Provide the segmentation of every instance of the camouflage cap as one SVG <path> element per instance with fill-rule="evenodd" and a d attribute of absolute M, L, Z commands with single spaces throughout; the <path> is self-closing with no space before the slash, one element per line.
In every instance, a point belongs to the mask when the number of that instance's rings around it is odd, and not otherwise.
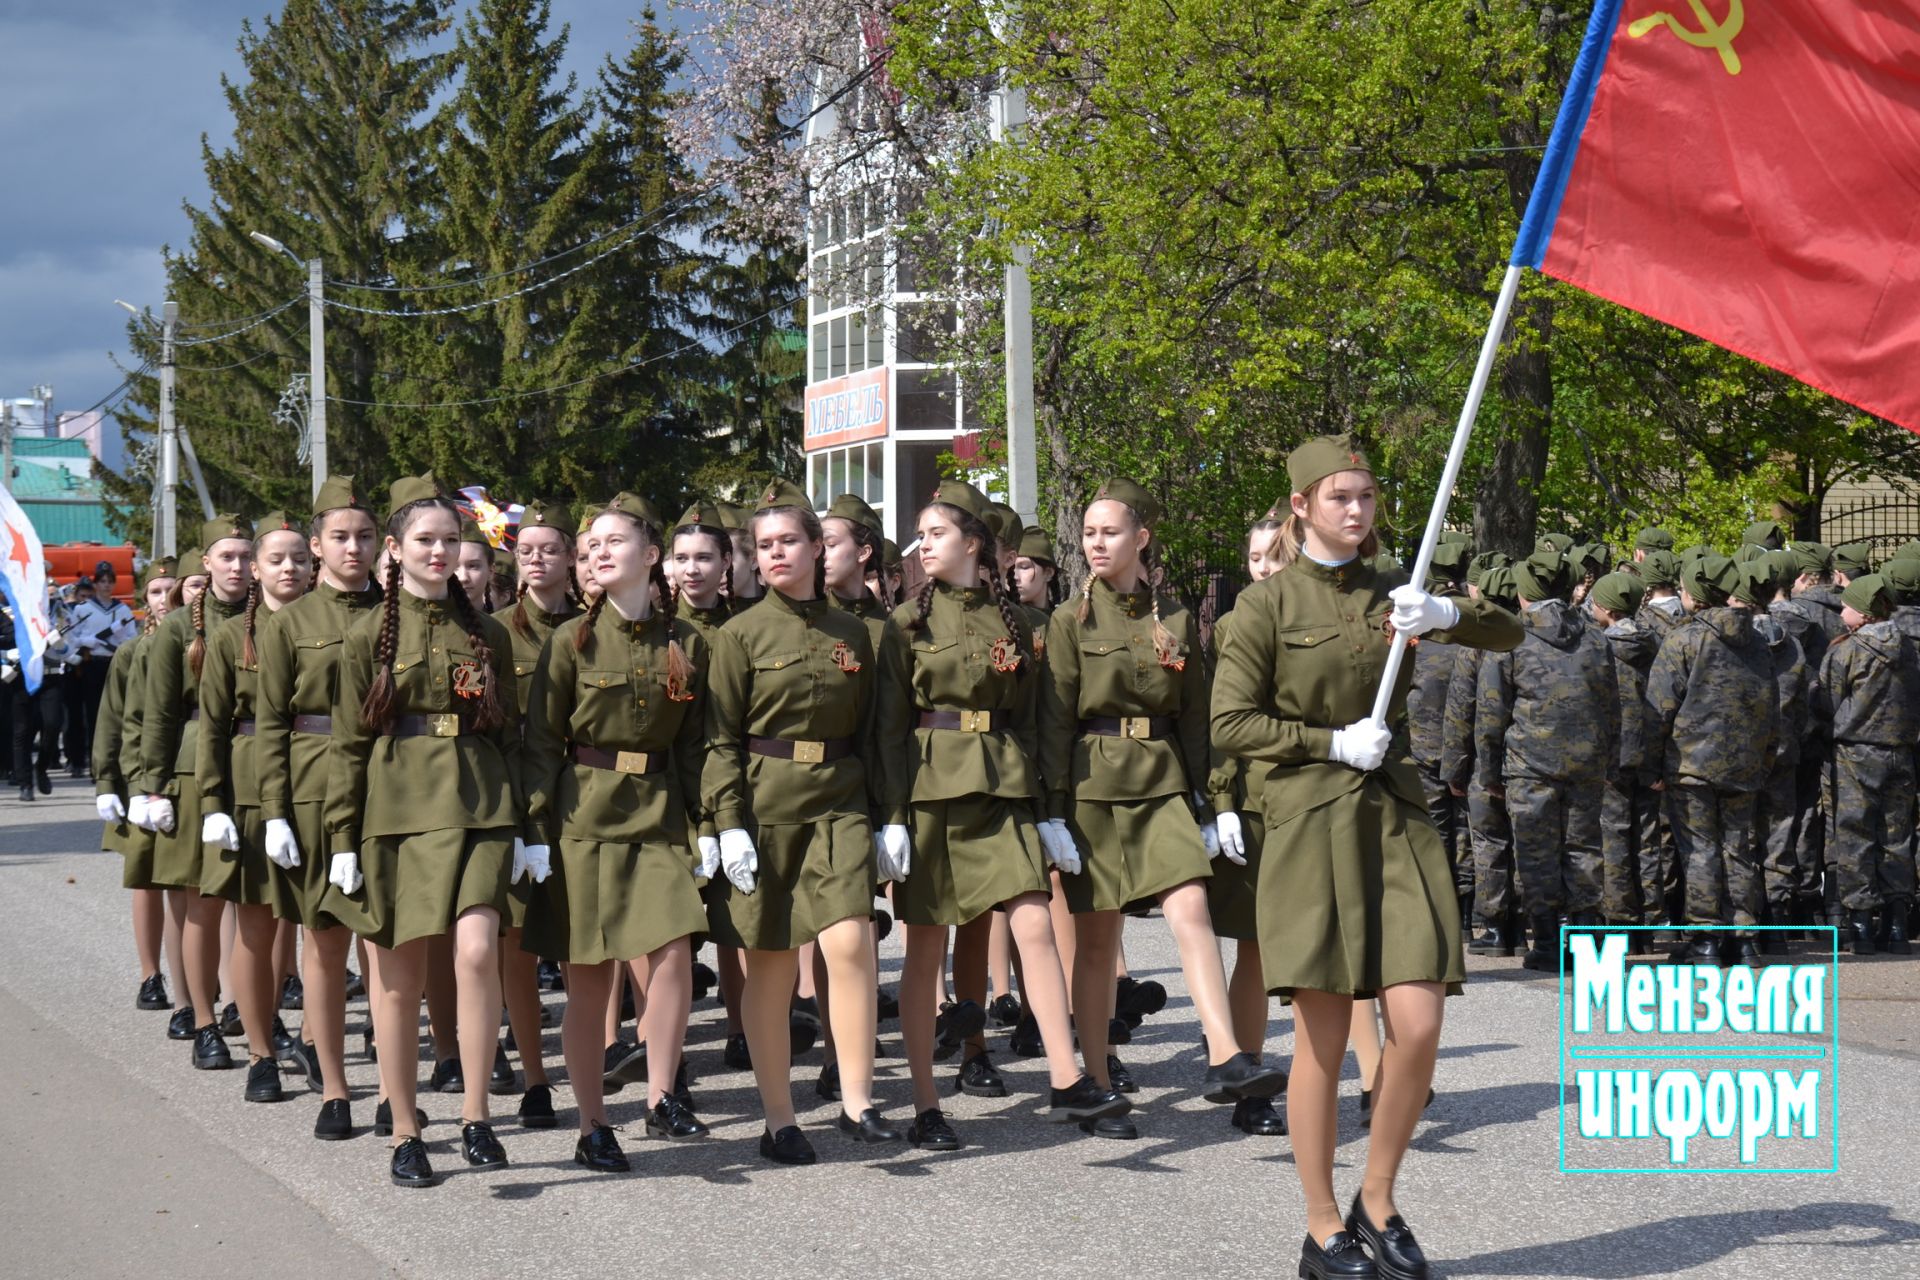
<path fill-rule="evenodd" d="M 680 517 L 675 526 L 675 531 L 697 527 L 726 531 L 729 527 L 725 522 L 726 518 L 721 511 L 719 504 L 703 499 L 695 501 Z"/>
<path fill-rule="evenodd" d="M 321 485 L 314 501 L 315 514 L 324 514 L 330 511 L 349 508 L 371 512 L 371 508 L 358 492 L 353 475 L 335 475 L 328 477 Z"/>
<path fill-rule="evenodd" d="M 1864 574 L 1851 580 L 1849 584 L 1841 593 L 1843 603 L 1869 618 L 1884 619 L 1890 616 L 1894 605 L 1893 595 L 1886 579 L 1880 574 Z"/>
<path fill-rule="evenodd" d="M 1674 539 L 1671 533 L 1659 526 L 1650 526 L 1640 530 L 1635 539 L 1633 547 L 1637 550 L 1655 550 L 1672 551 L 1674 547 Z"/>
<path fill-rule="evenodd" d="M 656 508 L 646 498 L 623 490 L 601 508 L 600 512 L 619 512 L 642 522 L 656 536 L 665 528 L 664 523 Z"/>
<path fill-rule="evenodd" d="M 210 548 L 221 540 L 233 538 L 253 541 L 253 524 L 233 513 L 222 513 L 204 522 L 200 530 L 200 542 L 203 547 Z"/>
<path fill-rule="evenodd" d="M 140 587 L 143 592 L 156 580 L 175 577 L 178 561 L 173 557 L 161 557 L 150 562 L 140 575 Z"/>
<path fill-rule="evenodd" d="M 845 519 L 869 529 L 876 537 L 884 536 L 884 529 L 880 518 L 867 503 L 854 494 L 842 494 L 835 498 L 825 515 Z"/>
<path fill-rule="evenodd" d="M 1509 609 L 1517 607 L 1518 599 L 1513 569 L 1507 565 L 1488 568 L 1481 577 L 1479 588 L 1483 597 Z"/>
<path fill-rule="evenodd" d="M 1573 549 L 1575 542 L 1571 536 L 1565 533 L 1549 532 L 1538 536 L 1535 550 L 1550 550 L 1565 556 Z"/>
<path fill-rule="evenodd" d="M 1469 560 L 1466 572 L 1466 579 L 1470 584 L 1484 587 L 1483 579 L 1485 574 L 1495 568 L 1509 568 L 1513 559 L 1502 551 L 1485 551 L 1474 556 Z"/>
<path fill-rule="evenodd" d="M 1566 598 L 1570 588 L 1568 567 L 1565 560 L 1558 552 L 1545 548 L 1537 550 L 1525 560 L 1511 567 L 1517 595 L 1531 603 Z"/>
<path fill-rule="evenodd" d="M 989 502 L 986 514 L 986 522 L 995 539 L 996 545 L 1002 548 L 1011 548 L 1017 546 L 1025 524 L 1017 511 L 1004 503 Z"/>
<path fill-rule="evenodd" d="M 782 477 L 773 481 L 759 497 L 755 509 L 755 513 L 781 507 L 795 507 L 811 512 L 813 508 L 811 500 L 800 486 Z"/>
<path fill-rule="evenodd" d="M 1900 556 L 1888 561 L 1881 567 L 1880 574 L 1887 582 L 1897 605 L 1920 605 L 1920 553 L 1912 557 Z"/>
<path fill-rule="evenodd" d="M 1742 544 L 1747 545 L 1756 545 L 1768 550 L 1781 549 L 1785 544 L 1785 534 L 1780 522 L 1773 520 L 1761 520 L 1748 525 L 1742 536 Z"/>
<path fill-rule="evenodd" d="M 469 517 L 461 516 L 459 540 L 465 543 L 473 543 L 487 548 L 491 551 L 493 544 L 479 524 Z"/>
<path fill-rule="evenodd" d="M 1052 565 L 1057 565 L 1055 548 L 1052 540 L 1045 530 L 1037 526 L 1025 526 L 1022 532 L 1018 552 L 1021 557 L 1037 562 Z"/>
<path fill-rule="evenodd" d="M 1648 551 L 1646 556 L 1639 566 L 1642 580 L 1647 588 L 1672 589 L 1678 587 L 1680 568 L 1678 557 L 1670 550 L 1656 548 Z"/>
<path fill-rule="evenodd" d="M 1288 456 L 1287 467 L 1291 493 L 1303 494 L 1316 483 L 1332 475 L 1347 471 L 1362 471 L 1372 475 L 1373 469 L 1358 441 L 1350 435 L 1316 437 L 1307 441 L 1294 449 Z"/>
<path fill-rule="evenodd" d="M 1739 584 L 1740 578 L 1737 568 L 1730 558 L 1709 551 L 1682 568 L 1681 587 L 1700 607 L 1712 607 L 1724 605 Z"/>
<path fill-rule="evenodd" d="M 1760 557 L 1736 563 L 1735 570 L 1735 582 L 1729 592 L 1730 597 L 1763 610 L 1772 602 L 1777 590 L 1771 565 L 1766 558 L 1767 554 L 1763 548 Z"/>
<path fill-rule="evenodd" d="M 575 536 L 578 531 L 578 525 L 571 512 L 562 504 L 536 500 L 525 504 L 518 526 L 520 532 L 537 527 L 551 528 L 569 537 Z"/>
<path fill-rule="evenodd" d="M 1596 604 L 1618 614 L 1630 615 L 1638 611 L 1644 595 L 1645 588 L 1641 580 L 1632 574 L 1624 572 L 1612 572 L 1597 578 L 1590 591 L 1589 598 Z"/>
<path fill-rule="evenodd" d="M 1860 540 L 1835 546 L 1833 550 L 1833 567 L 1836 572 L 1846 575 L 1849 579 L 1870 573 L 1872 568 L 1871 560 L 1872 546 L 1868 541 Z"/>
<path fill-rule="evenodd" d="M 1824 544 L 1814 541 L 1795 541 L 1788 544 L 1785 552 L 1793 557 L 1796 574 L 1825 574 L 1832 570 L 1832 551 Z"/>
<path fill-rule="evenodd" d="M 389 485 L 388 518 L 410 503 L 435 499 L 442 496 L 439 483 L 432 472 L 428 471 L 418 476 L 403 477 Z"/>
<path fill-rule="evenodd" d="M 930 504 L 944 504 L 962 511 L 985 524 L 990 502 L 975 486 L 963 481 L 950 479 L 944 481 L 937 487 L 929 501 Z"/>
<path fill-rule="evenodd" d="M 305 529 L 292 514 L 283 510 L 275 510 L 264 515 L 253 524 L 254 537 L 256 541 L 268 533 L 280 531 L 291 531 L 301 533 L 304 537 Z"/>
<path fill-rule="evenodd" d="M 1119 501 L 1128 507 L 1136 514 L 1143 525 L 1150 527 L 1156 523 L 1164 512 L 1161 504 L 1143 487 L 1131 480 L 1123 478 L 1109 478 L 1099 485 L 1089 503 L 1107 500 Z"/>

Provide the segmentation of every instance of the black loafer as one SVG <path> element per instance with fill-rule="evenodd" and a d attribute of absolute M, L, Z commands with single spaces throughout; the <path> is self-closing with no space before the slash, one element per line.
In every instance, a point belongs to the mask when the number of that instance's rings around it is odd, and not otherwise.
<path fill-rule="evenodd" d="M 195 1013 L 190 1004 L 175 1010 L 168 1023 L 167 1035 L 169 1039 L 178 1041 L 193 1040 L 196 1034 Z"/>
<path fill-rule="evenodd" d="M 735 1032 L 727 1036 L 723 1052 L 723 1064 L 729 1069 L 739 1071 L 747 1071 L 752 1069 L 750 1052 L 744 1032 Z"/>
<path fill-rule="evenodd" d="M 295 1052 L 295 1041 L 286 1028 L 282 1020 L 276 1016 L 273 1023 L 270 1039 L 274 1061 L 290 1068 L 297 1068 L 300 1064 Z"/>
<path fill-rule="evenodd" d="M 301 1011 L 304 1006 L 304 993 L 303 982 L 299 974 L 289 974 L 283 985 L 278 1008 L 284 1011 Z"/>
<path fill-rule="evenodd" d="M 382 1099 L 377 1105 L 374 1127 L 374 1135 L 383 1137 L 392 1135 L 393 1129 L 390 1102 Z M 417 1129 L 424 1129 L 428 1121 L 425 1111 L 416 1107 L 415 1113 Z"/>
<path fill-rule="evenodd" d="M 244 1028 L 236 1003 L 229 1002 L 221 1012 L 219 1028 L 223 1036 L 240 1037 L 244 1035 Z"/>
<path fill-rule="evenodd" d="M 315 1122 L 313 1135 L 317 1140 L 330 1141 L 344 1140 L 352 1137 L 354 1133 L 349 1100 L 341 1099 L 324 1101 Z"/>
<path fill-rule="evenodd" d="M 1106 1061 L 1110 1087 L 1116 1092 L 1123 1094 L 1130 1094 L 1138 1092 L 1138 1086 L 1127 1067 L 1115 1055 L 1109 1054 Z"/>
<path fill-rule="evenodd" d="M 464 1093 L 464 1078 L 461 1061 L 456 1057 L 436 1061 L 427 1088 L 442 1093 Z"/>
<path fill-rule="evenodd" d="M 393 1148 L 390 1166 L 390 1176 L 394 1185 L 404 1187 L 432 1187 L 440 1181 L 432 1167 L 423 1142 L 418 1137 L 408 1137 Z"/>
<path fill-rule="evenodd" d="M 1231 1121 L 1232 1126 L 1251 1136 L 1285 1136 L 1288 1132 L 1283 1115 L 1277 1110 L 1269 1098 L 1249 1098 L 1236 1102 Z"/>
<path fill-rule="evenodd" d="M 873 1144 L 897 1142 L 904 1136 L 887 1122 L 877 1107 L 869 1107 L 863 1111 L 857 1119 L 848 1116 L 843 1112 L 838 1115 L 836 1123 L 840 1131 L 855 1142 Z"/>
<path fill-rule="evenodd" d="M 1124 1116 L 1110 1116 L 1097 1119 L 1081 1121 L 1079 1125 L 1080 1129 L 1089 1136 L 1102 1139 L 1131 1141 L 1139 1138 L 1139 1131 L 1132 1121 Z"/>
<path fill-rule="evenodd" d="M 890 1021 L 899 1019 L 900 1009 L 898 999 L 884 988 L 876 988 L 876 1021 Z"/>
<path fill-rule="evenodd" d="M 824 1065 L 815 1084 L 816 1093 L 823 1099 L 837 1102 L 842 1100 L 842 1088 L 838 1061 Z"/>
<path fill-rule="evenodd" d="M 648 1135 L 675 1141 L 687 1140 L 707 1136 L 710 1131 L 696 1116 L 675 1097 L 670 1094 L 665 1096 L 647 1114 L 645 1124 Z"/>
<path fill-rule="evenodd" d="M 969 1039 L 982 1034 L 986 1021 L 985 1012 L 976 1001 L 963 1000 L 956 1003 L 943 1003 L 936 1020 L 936 1043 L 933 1055 L 935 1061 L 946 1061 L 959 1052 Z"/>
<path fill-rule="evenodd" d="M 1004 1079 L 990 1061 L 987 1053 L 983 1051 L 967 1058 L 958 1072 L 955 1085 L 956 1091 L 975 1097 L 990 1098 L 1006 1097 L 1007 1091 Z"/>
<path fill-rule="evenodd" d="M 701 962 L 695 962 L 691 969 L 692 999 L 695 1003 L 704 999 L 718 984 L 718 975 L 711 967 Z"/>
<path fill-rule="evenodd" d="M 1224 1062 L 1208 1068 L 1203 1081 L 1203 1096 L 1209 1102 L 1223 1104 L 1249 1098 L 1269 1098 L 1285 1089 L 1288 1074 L 1282 1069 L 1261 1062 L 1242 1050 Z"/>
<path fill-rule="evenodd" d="M 504 1044 L 496 1044 L 496 1050 L 489 1082 L 489 1092 L 496 1095 L 503 1095 L 515 1092 L 517 1088 L 517 1076 L 508 1058 Z"/>
<path fill-rule="evenodd" d="M 907 1130 L 907 1141 L 917 1148 L 938 1151 L 958 1150 L 961 1145 L 959 1138 L 939 1108 L 932 1108 L 918 1114 Z"/>
<path fill-rule="evenodd" d="M 252 1060 L 249 1066 L 244 1091 L 245 1101 L 252 1103 L 276 1103 L 284 1100 L 286 1095 L 281 1085 L 279 1067 L 272 1059 L 263 1057 Z"/>
<path fill-rule="evenodd" d="M 988 1018 L 999 1028 L 1010 1028 L 1018 1024 L 1024 1011 L 1019 1000 L 1010 993 L 995 998 L 987 1007 Z"/>
<path fill-rule="evenodd" d="M 790 1036 L 790 1057 L 796 1059 L 811 1049 L 819 1038 L 818 1022 L 809 1022 L 804 1015 L 796 1013 L 790 1016 L 789 1032 Z"/>
<path fill-rule="evenodd" d="M 797 1126 L 786 1126 L 776 1134 L 763 1131 L 759 1146 L 761 1157 L 777 1163 L 791 1165 L 810 1165 L 816 1162 L 817 1156 L 811 1144 Z"/>
<path fill-rule="evenodd" d="M 1044 1044 L 1035 1019 L 1031 1012 L 1024 1012 L 1011 1033 L 1008 1044 L 1008 1051 L 1016 1057 L 1032 1059 L 1045 1056 Z"/>
<path fill-rule="evenodd" d="M 172 1003 L 168 995 L 163 975 L 157 971 L 141 982 L 136 999 L 136 1008 L 143 1011 L 158 1011 L 172 1008 Z"/>
<path fill-rule="evenodd" d="M 614 1132 L 609 1126 L 594 1123 L 588 1133 L 577 1140 L 574 1156 L 574 1162 L 596 1172 L 631 1172 L 631 1164 L 620 1147 Z"/>
<path fill-rule="evenodd" d="M 550 1085 L 538 1084 L 529 1087 L 521 1098 L 517 1114 L 522 1127 L 530 1129 L 554 1129 L 557 1125 L 557 1118 L 552 1105 Z"/>
<path fill-rule="evenodd" d="M 1357 1192 L 1345 1222 L 1346 1229 L 1359 1237 L 1373 1257 L 1377 1274 L 1387 1280 L 1427 1280 L 1430 1274 L 1429 1265 L 1411 1230 L 1398 1213 L 1390 1216 L 1383 1227 L 1376 1227 L 1367 1214 L 1360 1196 Z"/>
<path fill-rule="evenodd" d="M 304 1073 L 308 1092 L 324 1093 L 324 1084 L 321 1067 L 316 1048 L 311 1042 L 295 1040 L 291 1052 L 292 1067 Z"/>
<path fill-rule="evenodd" d="M 629 1084 L 645 1081 L 647 1077 L 646 1046 L 617 1040 L 606 1048 L 603 1066 L 603 1093 L 610 1095 L 616 1093 Z"/>
<path fill-rule="evenodd" d="M 820 1010 L 817 997 L 795 997 L 790 1005 L 790 1017 L 807 1023 L 817 1031 L 821 1028 L 822 1023 Z"/>
<path fill-rule="evenodd" d="M 1161 1012 L 1167 1004 L 1168 995 L 1164 985 L 1154 980 L 1138 981 L 1127 977 L 1119 980 L 1116 986 L 1116 1013 L 1127 1021 L 1131 1027 L 1137 1027 L 1146 1017 Z"/>
<path fill-rule="evenodd" d="M 1309 1235 L 1304 1239 L 1299 1267 L 1300 1280 L 1372 1280 L 1380 1274 L 1357 1236 L 1349 1231 L 1340 1231 L 1333 1234 L 1323 1247 Z"/>
<path fill-rule="evenodd" d="M 1048 1119 L 1055 1123 L 1084 1123 L 1123 1116 L 1133 1108 L 1130 1101 L 1114 1089 L 1101 1086 L 1089 1076 L 1084 1075 L 1067 1089 L 1050 1089 Z"/>
<path fill-rule="evenodd" d="M 477 1167 L 504 1167 L 507 1163 L 507 1157 L 489 1122 L 467 1122 L 462 1124 L 461 1135 L 462 1152 L 468 1164 Z"/>
<path fill-rule="evenodd" d="M 218 1028 L 211 1023 L 196 1030 L 191 1057 L 192 1067 L 202 1070 L 221 1070 L 233 1068 L 234 1064 L 229 1050 Z"/>

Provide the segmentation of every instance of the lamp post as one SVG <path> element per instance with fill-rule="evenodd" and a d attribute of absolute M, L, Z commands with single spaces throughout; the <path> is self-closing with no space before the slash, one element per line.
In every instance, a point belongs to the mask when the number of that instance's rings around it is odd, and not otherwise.
<path fill-rule="evenodd" d="M 171 557 L 177 555 L 177 497 L 179 450 L 174 401 L 175 381 L 174 339 L 179 310 L 177 302 L 170 300 L 163 303 L 161 333 L 162 337 L 158 415 L 160 436 L 160 491 L 159 517 L 155 533 L 156 557 Z M 116 299 L 116 304 L 138 317 L 141 313 L 129 303 Z"/>
<path fill-rule="evenodd" d="M 283 243 L 264 233 L 254 230 L 249 237 L 268 249 L 282 254 L 307 270 L 307 293 L 309 301 L 309 343 L 310 349 L 308 425 L 310 440 L 311 480 L 312 497 L 316 498 L 328 471 L 326 412 L 326 385 L 324 367 L 324 276 L 322 259 L 318 256 L 303 260 Z"/>
<path fill-rule="evenodd" d="M 1008 502 L 1027 522 L 1035 521 L 1038 506 L 1033 369 L 1033 333 L 1028 265 L 1033 257 L 1029 245 L 1015 245 L 1006 267 L 1003 292 L 1007 429 Z M 1022 131 L 1028 120 L 1027 91 L 1004 69 L 991 98 L 990 140 L 1005 144 Z M 989 21 L 996 38 L 1004 40 L 1015 15 L 1012 4 L 1003 8 L 997 5 L 989 10 Z"/>

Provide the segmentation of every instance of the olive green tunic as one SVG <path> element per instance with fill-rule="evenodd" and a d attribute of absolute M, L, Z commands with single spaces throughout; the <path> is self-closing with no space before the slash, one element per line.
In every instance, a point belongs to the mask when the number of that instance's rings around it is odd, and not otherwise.
<path fill-rule="evenodd" d="M 171 611 L 148 640 L 138 767 L 132 783 L 144 794 L 169 796 L 175 807 L 175 826 L 171 833 L 156 833 L 152 879 L 157 886 L 198 889 L 200 882 L 200 790 L 191 779 L 197 764 L 198 683 L 189 665 L 188 652 L 194 638 L 193 607 L 185 606 Z M 240 614 L 245 601 L 223 602 L 210 588 L 203 596 L 202 622 L 209 641 L 221 623 Z"/>
<path fill-rule="evenodd" d="M 770 589 L 758 605 L 731 619 L 715 636 L 708 686 L 707 755 L 702 771 L 701 806 L 719 831 L 744 828 L 755 838 L 759 866 L 754 893 L 741 895 L 722 875 L 708 887 L 709 918 L 716 943 L 762 950 L 785 950 L 800 946 L 840 919 L 871 916 L 875 867 L 869 811 L 894 824 L 906 821 L 904 792 L 885 762 L 886 751 L 905 751 L 904 706 L 898 698 L 881 699 L 876 657 L 867 624 L 819 599 L 798 602 Z M 841 759 L 811 764 L 748 752 L 750 736 L 812 743 L 852 738 L 856 750 Z"/>
<path fill-rule="evenodd" d="M 1193 617 L 1176 602 L 1161 598 L 1161 618 L 1180 646 L 1172 666 L 1161 664 L 1153 642 L 1153 596 L 1150 591 L 1118 592 L 1098 578 L 1091 583 L 1089 620 L 1082 625 L 1072 604 L 1052 613 L 1048 625 L 1039 732 L 1040 770 L 1046 786 L 1048 816 L 1067 820 L 1083 853 L 1082 873 L 1061 878 L 1070 909 L 1079 912 L 1131 909 L 1155 901 L 1164 891 L 1210 874 L 1198 824 L 1213 821 L 1212 802 L 1203 795 L 1211 774 L 1207 727 L 1208 676 Z M 1160 739 L 1082 734 L 1082 719 L 1164 717 L 1175 720 L 1173 734 Z"/>
<path fill-rule="evenodd" d="M 1380 571 L 1358 560 L 1330 568 L 1303 558 L 1241 594 L 1220 655 L 1213 696 L 1212 732 L 1216 747 L 1267 771 L 1260 794 L 1266 841 L 1257 891 L 1257 923 L 1266 985 L 1282 996 L 1300 988 L 1366 996 L 1400 981 L 1441 982 L 1456 994 L 1465 977 L 1457 901 L 1446 853 L 1426 813 L 1425 796 L 1411 754 L 1404 707 L 1414 665 L 1402 664 L 1387 715 L 1394 737 L 1383 767 L 1368 773 L 1330 761 L 1332 731 L 1369 716 L 1390 643 L 1385 628 L 1391 590 L 1408 582 L 1403 570 Z M 1440 641 L 1499 651 L 1515 648 L 1523 634 L 1517 618 L 1488 601 L 1454 598 L 1462 617 L 1452 630 L 1433 633 Z"/>
<path fill-rule="evenodd" d="M 242 732 L 243 727 L 254 722 L 259 664 L 249 666 L 242 662 L 246 620 L 244 614 L 223 624 L 210 636 L 199 689 L 202 725 L 210 731 L 198 734 L 196 776 L 201 814 L 223 812 L 233 819 L 241 838 L 239 850 L 231 851 L 210 844 L 202 847 L 200 892 L 245 905 L 278 906 L 279 885 L 265 851 L 257 763 L 257 733 Z M 272 616 L 263 604 L 256 612 L 256 630 Z"/>
<path fill-rule="evenodd" d="M 1235 813 L 1240 819 L 1245 847 L 1245 866 L 1239 866 L 1224 856 L 1215 858 L 1207 888 L 1209 908 L 1215 935 L 1240 941 L 1257 941 L 1256 890 L 1264 843 L 1264 826 L 1260 800 L 1265 764 L 1252 766 L 1239 758 L 1216 751 L 1208 791 L 1217 797 L 1218 809 Z M 1216 653 L 1224 649 L 1235 616 L 1231 611 L 1214 622 L 1213 636 Z"/>
<path fill-rule="evenodd" d="M 259 665 L 255 711 L 257 729 L 255 746 L 262 820 L 279 819 L 290 823 L 300 850 L 301 866 L 272 872 L 280 884 L 273 898 L 276 914 L 312 929 L 328 929 L 339 923 L 320 908 L 329 887 L 330 852 L 324 820 L 332 735 L 295 730 L 296 716 L 332 717 L 337 687 L 338 670 L 347 632 L 382 602 L 380 587 L 371 583 L 361 592 L 345 592 L 324 582 L 265 621 L 256 634 Z"/>
<path fill-rule="evenodd" d="M 140 744 L 144 723 L 144 697 L 149 631 L 122 647 L 114 659 L 119 662 L 121 653 L 127 654 L 124 679 L 125 685 L 119 741 L 115 757 L 116 772 L 127 792 L 129 805 L 133 795 L 140 794 L 134 783 L 140 768 Z M 151 889 L 159 887 L 152 877 L 157 840 L 155 834 L 127 823 L 123 849 L 123 887 L 130 889 Z"/>
<path fill-rule="evenodd" d="M 917 925 L 960 925 L 1024 893 L 1047 891 L 1044 857 L 1035 824 L 1039 816 L 1039 784 L 1033 763 L 1040 678 L 1024 622 L 1012 636 L 987 590 L 936 584 L 925 624 L 915 631 L 918 602 L 900 605 L 892 619 L 909 662 L 882 654 L 882 675 L 907 706 L 912 737 L 904 754 L 914 850 L 908 877 L 894 891 L 901 921 Z M 920 712 L 989 713 L 1006 724 L 979 730 L 917 727 Z"/>
<path fill-rule="evenodd" d="M 575 640 L 589 619 L 577 618 L 558 625 L 531 676 L 522 765 L 530 838 L 552 846 L 551 875 L 530 894 L 522 947 L 548 957 L 586 965 L 643 956 L 676 939 L 705 932 L 707 922 L 689 838 L 702 769 L 708 647 L 695 627 L 677 622 L 675 631 L 695 673 L 687 688 L 673 697 L 667 687 L 668 630 L 662 613 L 629 622 L 606 604 L 594 620 L 587 652 L 577 653 Z M 628 772 L 581 763 L 572 755 L 575 747 L 669 759 L 664 771 Z"/>
<path fill-rule="evenodd" d="M 580 613 L 570 602 L 560 612 L 550 613 L 539 607 L 529 593 L 518 601 L 493 615 L 506 629 L 512 640 L 512 664 L 519 696 L 519 704 L 515 709 L 515 725 L 524 738 L 524 722 L 528 709 L 532 678 L 548 638 L 558 625 Z M 529 897 L 533 890 L 531 878 L 525 878 L 518 883 L 510 884 L 507 911 L 502 920 L 503 929 L 515 929 L 524 927 Z M 524 606 L 525 634 L 515 623 L 516 609 Z"/>
<path fill-rule="evenodd" d="M 338 672 L 325 816 L 327 853 L 357 851 L 365 885 L 351 896 L 329 887 L 321 908 L 370 942 L 387 948 L 447 932 L 462 912 L 483 905 L 505 914 L 513 842 L 524 812 L 516 771 L 521 736 L 510 710 L 519 704 L 506 630 L 489 616 L 478 619 L 491 657 L 489 674 L 509 711 L 504 724 L 482 733 L 464 729 L 455 736 L 379 734 L 361 719 L 360 707 L 377 671 L 375 657 L 386 608 L 364 616 L 347 634 Z M 403 590 L 393 605 L 398 621 L 393 665 L 395 717 L 471 714 L 474 702 L 455 691 L 480 666 L 471 641 L 445 600 L 428 601 Z"/>
<path fill-rule="evenodd" d="M 98 796 L 116 795 L 124 807 L 129 798 L 127 781 L 121 770 L 120 755 L 124 734 L 129 673 L 133 668 L 134 654 L 141 637 L 137 636 L 116 650 L 112 657 L 97 714 L 91 750 L 91 768 Z M 147 834 L 123 821 L 103 824 L 102 849 L 133 857 L 134 836 Z"/>

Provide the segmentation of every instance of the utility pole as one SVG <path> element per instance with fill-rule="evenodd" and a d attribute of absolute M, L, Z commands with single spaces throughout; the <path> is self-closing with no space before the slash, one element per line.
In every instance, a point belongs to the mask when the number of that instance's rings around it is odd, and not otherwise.
<path fill-rule="evenodd" d="M 170 300 L 164 303 L 163 310 L 159 413 L 160 421 L 161 518 L 156 540 L 158 556 L 171 557 L 178 554 L 176 497 L 179 464 L 177 431 L 175 417 L 175 376 L 174 335 L 179 310 L 177 302 Z"/>
<path fill-rule="evenodd" d="M 0 486 L 11 491 L 13 476 L 13 425 L 11 404 L 5 401 L 0 401 Z"/>
<path fill-rule="evenodd" d="M 328 451 L 326 416 L 326 378 L 324 368 L 324 276 L 322 259 L 317 256 L 307 261 L 308 272 L 310 363 L 308 421 L 309 425 L 312 498 L 317 500 L 320 488 L 328 473 Z"/>
<path fill-rule="evenodd" d="M 1031 303 L 1028 267 L 1032 252 L 1027 245 L 1016 246 L 1004 273 L 1004 323 L 1007 435 L 1008 503 L 1029 523 L 1035 522 L 1038 505 Z M 991 139 L 1002 143 L 1022 129 L 1028 119 L 1025 87 L 1008 83 L 1005 76 L 993 94 Z"/>

